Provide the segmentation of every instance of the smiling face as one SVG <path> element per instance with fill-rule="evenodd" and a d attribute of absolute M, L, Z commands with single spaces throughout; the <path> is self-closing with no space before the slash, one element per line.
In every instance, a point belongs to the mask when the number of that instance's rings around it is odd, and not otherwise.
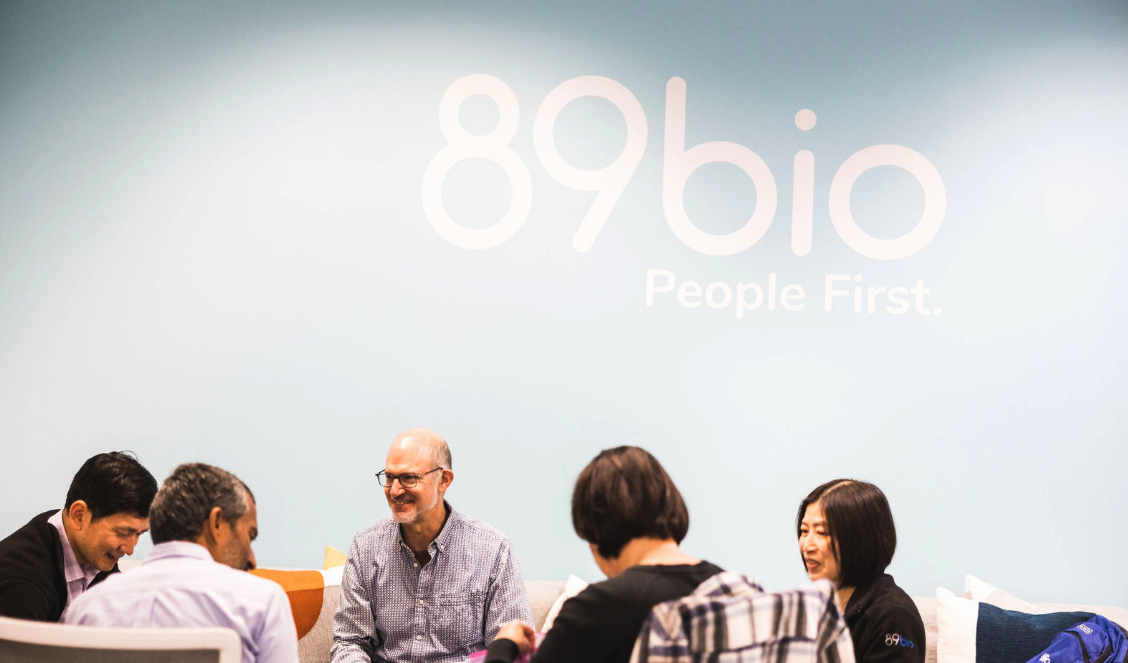
<path fill-rule="evenodd" d="M 836 549 L 825 520 L 821 503 L 815 502 L 807 506 L 800 525 L 799 546 L 804 559 L 808 575 L 811 580 L 828 579 L 838 586 L 840 582 L 840 572 Z"/>
<path fill-rule="evenodd" d="M 123 556 L 132 555 L 140 537 L 149 529 L 149 519 L 140 517 L 135 514 L 117 513 L 95 520 L 84 502 L 80 500 L 73 503 L 66 513 L 68 536 L 73 551 L 77 560 L 81 565 L 94 567 L 101 571 L 110 571 Z"/>
<path fill-rule="evenodd" d="M 446 513 L 442 506 L 443 497 L 453 477 L 453 472 L 447 469 L 437 472 L 432 472 L 436 467 L 431 441 L 420 434 L 402 435 L 393 442 L 386 459 L 385 472 L 397 476 L 407 474 L 419 475 L 419 482 L 407 489 L 397 480 L 383 488 L 394 521 L 400 524 L 416 524 L 432 519 L 440 519 Z"/>

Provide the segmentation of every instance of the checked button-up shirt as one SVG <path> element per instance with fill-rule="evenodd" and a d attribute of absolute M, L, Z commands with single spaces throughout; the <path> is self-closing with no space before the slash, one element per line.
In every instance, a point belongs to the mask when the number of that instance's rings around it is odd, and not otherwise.
<path fill-rule="evenodd" d="M 855 657 L 848 627 L 836 604 L 834 588 L 829 580 L 820 580 L 794 590 L 766 593 L 755 582 L 739 574 L 728 572 L 713 576 L 684 598 L 660 604 L 654 607 L 637 640 L 631 663 L 823 663 L 855 663 Z"/>
<path fill-rule="evenodd" d="M 520 569 L 509 540 L 493 527 L 451 509 L 445 526 L 428 548 L 431 560 L 423 567 L 403 540 L 399 525 L 388 518 L 358 533 L 352 542 L 343 576 L 340 602 L 333 624 L 332 663 L 451 663 L 463 661 L 470 653 L 485 648 L 505 622 L 518 618 L 532 625 L 532 615 Z"/>

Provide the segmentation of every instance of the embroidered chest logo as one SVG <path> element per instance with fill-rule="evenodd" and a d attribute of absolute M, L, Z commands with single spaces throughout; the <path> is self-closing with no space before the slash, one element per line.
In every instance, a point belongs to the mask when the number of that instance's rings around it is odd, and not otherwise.
<path fill-rule="evenodd" d="M 895 633 L 885 635 L 885 644 L 888 646 L 897 646 L 910 648 L 914 648 L 914 643 L 906 638 Z M 1048 663 L 1044 661 L 1041 663 Z"/>

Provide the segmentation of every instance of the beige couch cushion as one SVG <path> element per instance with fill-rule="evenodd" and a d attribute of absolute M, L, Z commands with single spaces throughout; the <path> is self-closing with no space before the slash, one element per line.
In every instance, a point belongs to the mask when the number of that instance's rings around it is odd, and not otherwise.
<path fill-rule="evenodd" d="M 541 631 L 548 614 L 556 600 L 564 590 L 565 582 L 559 581 L 530 581 L 525 583 L 531 610 L 533 614 L 534 624 L 537 630 Z"/>

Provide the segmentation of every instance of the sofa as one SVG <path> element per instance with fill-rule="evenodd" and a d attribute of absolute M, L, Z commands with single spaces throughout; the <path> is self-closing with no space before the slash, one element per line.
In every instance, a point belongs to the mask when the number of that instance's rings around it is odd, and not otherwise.
<path fill-rule="evenodd" d="M 1038 615 L 1078 611 L 1098 613 L 1128 627 L 1128 610 L 1120 607 L 1049 603 L 1034 604 L 1023 601 L 972 576 L 967 576 L 961 596 L 938 588 L 936 596 L 912 596 L 920 612 L 926 629 L 926 663 L 975 663 L 976 615 L 981 603 L 1000 608 L 1013 614 Z M 256 573 L 280 582 L 290 596 L 299 633 L 299 655 L 301 663 L 327 663 L 332 642 L 332 622 L 340 597 L 341 567 L 317 571 L 287 571 L 257 570 Z M 574 595 L 586 584 L 574 577 L 566 581 L 530 581 L 525 583 L 537 630 L 543 630 L 546 620 L 563 593 Z"/>

